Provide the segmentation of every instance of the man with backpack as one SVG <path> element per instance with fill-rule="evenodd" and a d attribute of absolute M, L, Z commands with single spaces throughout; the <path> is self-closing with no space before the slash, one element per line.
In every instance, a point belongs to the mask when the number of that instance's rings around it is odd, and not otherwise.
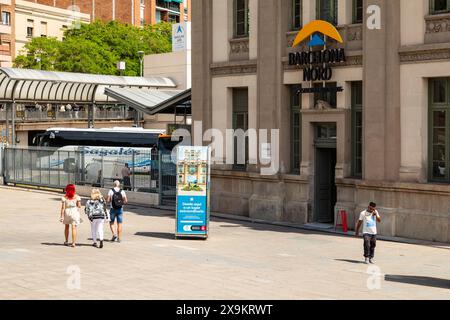
<path fill-rule="evenodd" d="M 111 189 L 108 194 L 107 202 L 111 204 L 110 215 L 110 226 L 113 236 L 111 241 L 114 242 L 114 241 L 121 242 L 122 236 L 123 212 L 123 206 L 128 203 L 127 197 L 125 191 L 120 188 L 120 182 L 115 180 L 114 184 L 114 188 Z M 117 219 L 117 234 L 114 230 L 114 224 Z"/>

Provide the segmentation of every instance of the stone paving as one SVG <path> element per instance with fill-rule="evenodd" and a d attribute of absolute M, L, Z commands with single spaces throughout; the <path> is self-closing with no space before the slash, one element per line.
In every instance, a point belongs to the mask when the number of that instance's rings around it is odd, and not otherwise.
<path fill-rule="evenodd" d="M 125 214 L 124 239 L 122 243 L 106 243 L 104 249 L 93 248 L 89 239 L 90 227 L 86 218 L 79 230 L 79 248 L 63 247 L 63 227 L 59 222 L 59 200 L 62 195 L 0 187 L 1 212 L 0 217 L 0 299 L 256 299 L 450 299 L 450 246 L 408 244 L 379 241 L 376 259 L 377 265 L 370 267 L 361 263 L 362 240 L 351 237 L 319 233 L 284 227 L 213 218 L 210 227 L 210 237 L 207 241 L 197 240 L 174 240 L 174 214 L 169 211 L 128 206 Z M 105 228 L 108 240 L 111 233 Z"/>

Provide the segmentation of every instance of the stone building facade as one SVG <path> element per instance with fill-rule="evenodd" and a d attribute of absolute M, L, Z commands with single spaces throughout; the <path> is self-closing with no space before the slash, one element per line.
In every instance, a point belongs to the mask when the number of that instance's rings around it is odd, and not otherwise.
<path fill-rule="evenodd" d="M 258 165 L 235 166 L 216 164 L 212 173 L 212 210 L 220 212 L 270 220 L 305 224 L 317 222 L 333 224 L 338 210 L 348 212 L 350 228 L 354 227 L 358 214 L 371 201 L 377 202 L 384 219 L 378 228 L 382 235 L 450 242 L 450 5 L 448 1 L 428 0 L 199 0 L 193 2 L 192 57 L 193 72 L 192 87 L 193 120 L 202 121 L 203 129 L 215 128 L 225 133 L 226 129 L 280 129 L 280 169 L 276 175 L 261 176 Z M 289 53 L 308 50 L 308 42 L 292 49 L 292 43 L 299 30 L 313 20 L 325 20 L 335 25 L 344 40 L 342 44 L 327 40 L 327 46 L 345 48 L 346 62 L 333 66 L 333 77 L 324 83 L 304 81 L 303 69 L 289 65 Z M 311 87 L 342 88 L 315 94 L 307 93 L 299 94 L 302 88 Z M 326 101 L 325 107 L 320 107 L 320 101 Z"/>

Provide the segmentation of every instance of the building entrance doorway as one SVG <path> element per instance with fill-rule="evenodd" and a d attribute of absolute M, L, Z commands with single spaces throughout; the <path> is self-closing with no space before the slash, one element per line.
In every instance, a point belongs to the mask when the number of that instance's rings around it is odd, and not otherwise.
<path fill-rule="evenodd" d="M 327 125 L 325 131 L 323 126 L 317 126 L 318 132 L 315 144 L 315 189 L 314 222 L 321 223 L 334 223 L 334 209 L 337 199 L 337 190 L 335 182 L 335 171 L 337 159 L 336 139 L 335 130 L 336 126 Z"/>

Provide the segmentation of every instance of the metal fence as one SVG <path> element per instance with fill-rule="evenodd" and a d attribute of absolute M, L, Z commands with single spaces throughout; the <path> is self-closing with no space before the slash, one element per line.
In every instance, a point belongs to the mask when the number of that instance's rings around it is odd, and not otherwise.
<path fill-rule="evenodd" d="M 4 167 L 3 169 L 4 157 L 4 144 L 0 142 L 0 177 L 3 177 L 3 171 Z"/>
<path fill-rule="evenodd" d="M 89 116 L 87 110 L 74 111 L 76 110 L 56 111 L 25 110 L 21 111 L 16 111 L 16 121 L 20 122 L 23 121 L 40 121 L 63 120 L 71 119 L 74 120 L 87 120 Z M 121 109 L 96 109 L 94 115 L 95 119 L 113 120 L 120 119 L 133 119 L 137 116 L 135 110 L 128 110 L 123 108 Z M 6 111 L 2 110 L 0 113 L 0 121 L 6 121 Z M 8 117 L 11 117 L 10 113 Z"/>
<path fill-rule="evenodd" d="M 0 153 L 4 160 L 4 169 L 3 174 L 5 183 L 19 185 L 29 185 L 62 189 L 68 184 L 85 185 L 102 188 L 112 188 L 115 180 L 121 181 L 124 189 L 135 192 L 154 193 L 160 193 L 161 204 L 173 204 L 175 200 L 176 186 L 176 165 L 172 162 L 170 154 L 163 154 L 154 149 L 106 148 L 97 148 L 81 147 L 71 150 L 32 148 L 6 147 Z M 127 164 L 131 173 L 128 179 L 124 177 L 127 170 L 124 164 Z"/>

